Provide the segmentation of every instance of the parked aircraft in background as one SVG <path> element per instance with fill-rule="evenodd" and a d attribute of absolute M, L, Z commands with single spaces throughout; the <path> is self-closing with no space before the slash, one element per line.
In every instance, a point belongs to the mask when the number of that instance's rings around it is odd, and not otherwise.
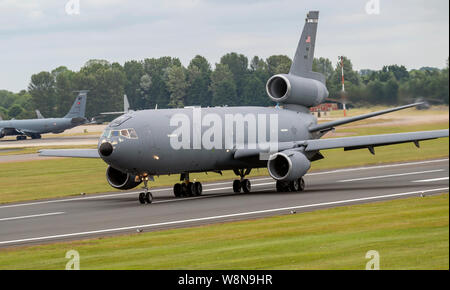
<path fill-rule="evenodd" d="M 45 118 L 37 111 L 38 119 L 22 120 L 18 120 L 0 121 L 0 138 L 7 136 L 17 136 L 17 140 L 24 140 L 28 137 L 35 139 L 40 139 L 42 134 L 51 133 L 58 134 L 63 132 L 66 130 L 86 123 L 85 112 L 86 107 L 87 91 L 80 91 L 72 107 L 67 115 L 62 118 Z"/>
<path fill-rule="evenodd" d="M 346 151 L 366 148 L 374 155 L 376 147 L 402 143 L 412 142 L 419 148 L 419 141 L 444 137 L 448 137 L 450 131 L 446 130 L 325 139 L 319 139 L 337 126 L 412 107 L 419 105 L 414 104 L 336 121 L 318 124 L 317 118 L 310 114 L 309 108 L 321 104 L 328 96 L 324 75 L 312 71 L 319 12 L 313 11 L 308 14 L 303 32 L 289 73 L 276 75 L 268 80 L 266 88 L 270 99 L 281 105 L 274 108 L 258 107 L 229 107 L 146 110 L 126 113 L 110 123 L 99 140 L 98 149 L 41 150 L 40 156 L 49 156 L 91 158 L 101 158 L 109 165 L 106 172 L 106 178 L 110 185 L 116 189 L 127 190 L 137 187 L 140 183 L 144 182 L 144 191 L 139 194 L 139 202 L 144 203 L 152 203 L 153 197 L 148 188 L 148 182 L 153 176 L 179 174 L 181 183 L 174 184 L 174 193 L 176 197 L 202 195 L 202 184 L 198 182 L 192 183 L 188 174 L 196 172 L 219 172 L 232 169 L 239 178 L 233 182 L 234 192 L 251 192 L 251 182 L 245 178 L 254 168 L 268 168 L 269 174 L 277 181 L 276 186 L 278 191 L 302 191 L 306 188 L 303 176 L 309 171 L 312 162 L 325 158 L 320 151 L 329 149 L 342 148 Z"/>

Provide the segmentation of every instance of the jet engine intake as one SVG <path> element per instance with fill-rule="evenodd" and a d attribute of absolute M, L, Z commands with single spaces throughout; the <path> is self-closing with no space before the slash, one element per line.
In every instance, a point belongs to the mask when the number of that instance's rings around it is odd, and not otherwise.
<path fill-rule="evenodd" d="M 118 170 L 110 166 L 107 169 L 106 173 L 106 177 L 109 184 L 114 188 L 122 190 L 127 190 L 132 189 L 138 186 L 141 182 L 142 181 L 136 182 L 135 179 L 136 181 L 136 176 L 131 175 Z"/>
<path fill-rule="evenodd" d="M 324 84 L 318 80 L 300 77 L 289 74 L 280 74 L 274 76 L 268 80 L 266 87 L 267 93 L 274 102 L 280 103 L 301 105 L 307 107 L 313 107 L 318 105 L 324 101 L 328 96 L 329 92 Z"/>
<path fill-rule="evenodd" d="M 311 163 L 303 153 L 296 151 L 282 151 L 284 152 L 277 153 L 271 156 L 268 162 L 268 169 L 269 173 L 274 180 L 285 181 L 293 181 L 298 179 L 302 177 L 307 173 L 311 166 Z"/>

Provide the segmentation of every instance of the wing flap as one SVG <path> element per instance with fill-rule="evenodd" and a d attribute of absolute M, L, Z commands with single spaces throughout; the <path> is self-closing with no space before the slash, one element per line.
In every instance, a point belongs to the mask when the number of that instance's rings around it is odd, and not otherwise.
<path fill-rule="evenodd" d="M 99 154 L 97 149 L 50 149 L 46 150 L 40 150 L 39 152 L 39 156 L 50 157 L 61 157 L 82 158 L 101 158 Z"/>

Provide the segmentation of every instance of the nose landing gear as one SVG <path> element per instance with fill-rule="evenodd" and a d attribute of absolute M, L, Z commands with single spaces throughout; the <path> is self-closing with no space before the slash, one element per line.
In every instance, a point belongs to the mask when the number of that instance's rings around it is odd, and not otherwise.
<path fill-rule="evenodd" d="M 242 189 L 243 193 L 247 193 L 251 192 L 251 184 L 250 180 L 244 178 L 244 177 L 250 174 L 252 169 L 250 168 L 245 170 L 243 169 L 235 169 L 234 172 L 237 176 L 240 176 L 240 180 L 234 180 L 233 185 L 233 191 L 236 193 L 240 193 Z"/>
<path fill-rule="evenodd" d="M 153 201 L 153 196 L 149 190 L 148 185 L 149 177 L 148 175 L 146 176 L 141 177 L 141 179 L 144 183 L 144 192 L 141 192 L 139 195 L 139 202 L 142 204 L 151 204 Z"/>

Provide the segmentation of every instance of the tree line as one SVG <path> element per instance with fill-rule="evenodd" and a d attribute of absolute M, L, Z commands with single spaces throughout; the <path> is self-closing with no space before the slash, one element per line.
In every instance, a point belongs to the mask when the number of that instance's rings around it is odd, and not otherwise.
<path fill-rule="evenodd" d="M 127 61 L 123 65 L 102 60 L 90 60 L 78 71 L 73 71 L 63 66 L 57 68 L 49 72 L 45 71 L 32 75 L 28 89 L 17 93 L 0 90 L 0 115 L 3 119 L 14 118 L 20 119 L 35 118 L 35 109 L 39 109 L 45 117 L 62 117 L 68 112 L 78 90 L 89 90 L 87 112 L 87 117 L 93 117 L 102 112 L 123 110 L 123 94 L 127 95 L 133 110 L 154 108 L 157 104 L 159 108 L 172 108 L 199 105 L 204 107 L 213 106 L 270 106 L 274 104 L 266 95 L 265 84 L 272 75 L 289 72 L 292 61 L 288 56 L 276 55 L 263 59 L 256 56 L 250 60 L 242 54 L 228 53 L 213 68 L 204 56 L 196 55 L 185 68 L 179 59 L 170 57 L 150 58 L 140 61 Z M 449 64 L 445 69 L 429 68 L 408 71 L 404 66 L 394 65 L 385 66 L 379 71 L 367 70 L 355 71 L 350 59 L 343 57 L 346 93 L 341 93 L 341 67 L 339 62 L 333 65 L 331 60 L 324 58 L 314 59 L 313 70 L 325 74 L 331 98 L 340 100 L 343 96 L 355 106 L 368 105 L 393 105 L 413 102 L 419 98 L 449 105 Z"/>

